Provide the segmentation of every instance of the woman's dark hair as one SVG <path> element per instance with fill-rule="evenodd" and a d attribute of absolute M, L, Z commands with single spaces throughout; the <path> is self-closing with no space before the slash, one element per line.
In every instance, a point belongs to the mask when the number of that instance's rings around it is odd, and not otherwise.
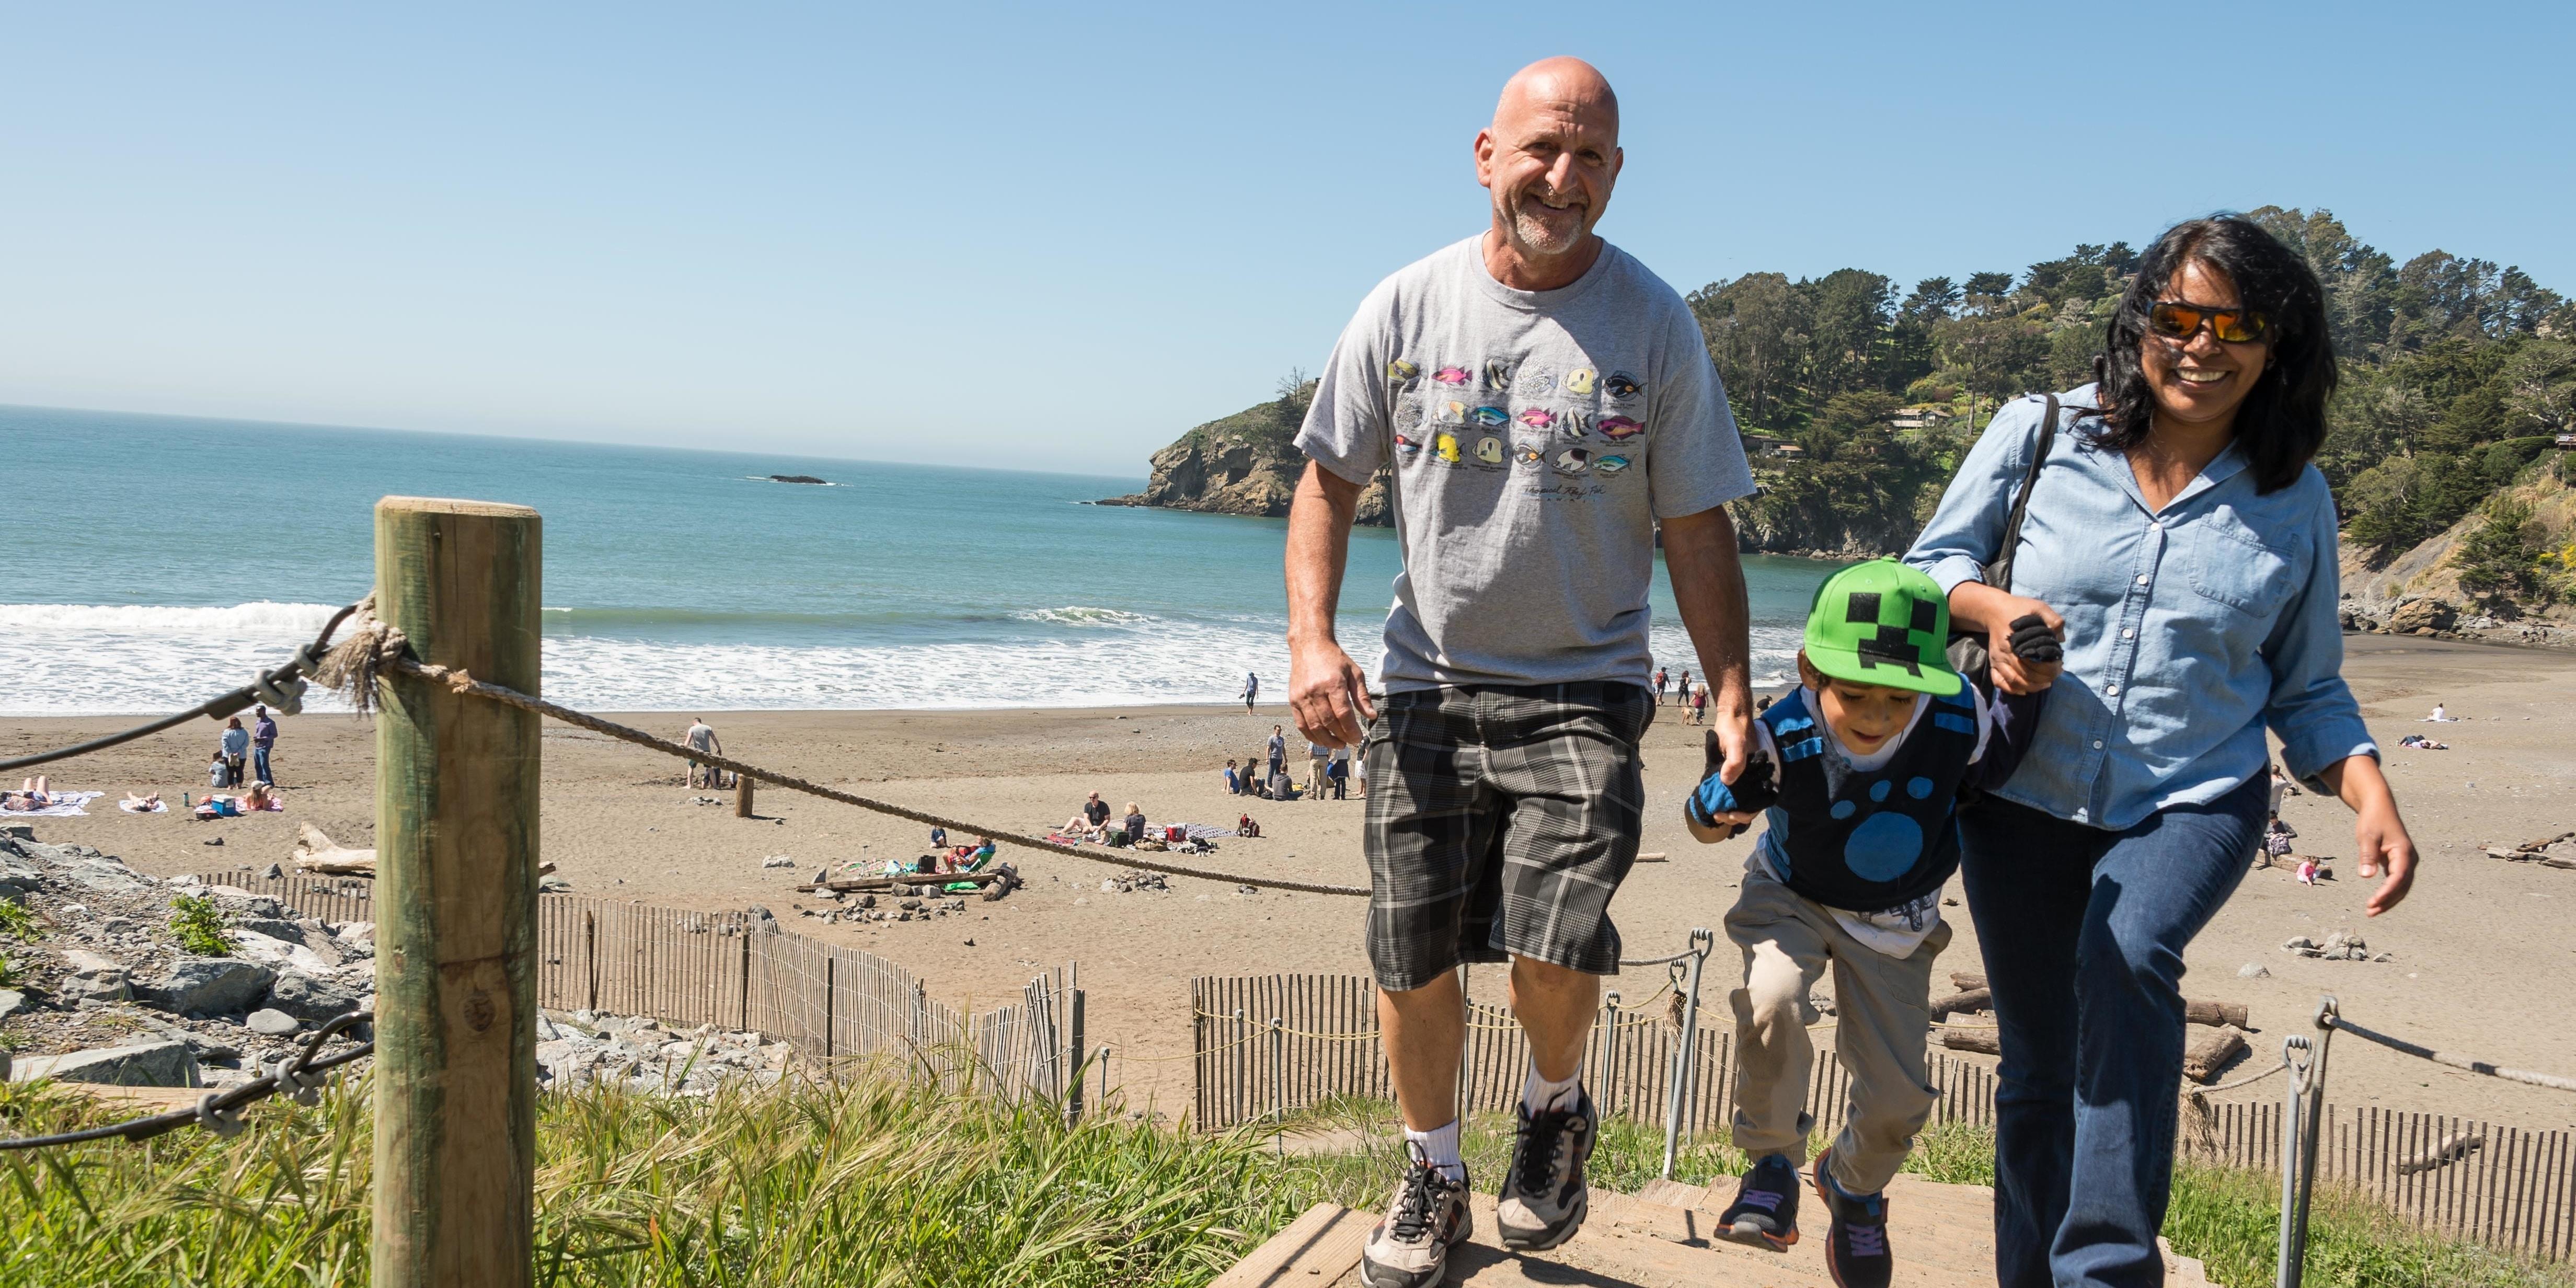
<path fill-rule="evenodd" d="M 2148 313 L 2187 262 L 2198 261 L 2223 273 L 2235 285 L 2244 307 L 2269 319 L 2269 363 L 2236 413 L 2233 436 L 2247 458 L 2259 492 L 2270 493 L 2295 483 L 2326 437 L 2325 409 L 2339 379 L 2326 323 L 2322 286 L 2303 258 L 2258 225 L 2237 215 L 2192 220 L 2169 228 L 2141 258 L 2132 283 L 2109 324 L 2104 354 L 2095 362 L 2104 421 L 2089 435 L 2097 445 L 2123 451 L 2145 440 L 2152 426 L 2156 402 L 2139 353 L 2148 336 Z"/>

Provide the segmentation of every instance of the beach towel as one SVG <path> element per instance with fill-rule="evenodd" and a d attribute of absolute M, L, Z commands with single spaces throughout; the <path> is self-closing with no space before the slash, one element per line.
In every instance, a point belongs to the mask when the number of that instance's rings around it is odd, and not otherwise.
<path fill-rule="evenodd" d="M 1231 826 L 1220 826 L 1194 823 L 1176 824 L 1184 833 L 1187 840 L 1205 841 L 1236 836 L 1236 829 Z"/>
<path fill-rule="evenodd" d="M 1055 832 L 1049 832 L 1044 839 L 1052 842 L 1065 845 L 1079 845 L 1090 843 L 1084 837 L 1070 836 Z"/>
<path fill-rule="evenodd" d="M 102 791 L 56 792 L 49 795 L 50 804 L 34 809 L 0 808 L 0 815 L 11 817 L 59 817 L 86 816 L 85 804 L 106 794 Z"/>
<path fill-rule="evenodd" d="M 166 802 L 152 802 L 148 804 L 135 800 L 120 800 L 118 804 L 120 809 L 130 814 L 164 813 L 169 810 Z"/>

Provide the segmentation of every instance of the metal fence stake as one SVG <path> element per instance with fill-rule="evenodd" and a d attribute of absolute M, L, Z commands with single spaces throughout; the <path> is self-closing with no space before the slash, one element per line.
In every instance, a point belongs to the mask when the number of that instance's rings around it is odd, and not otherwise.
<path fill-rule="evenodd" d="M 1702 969 L 1715 939 L 1708 929 L 1694 927 L 1689 936 L 1690 953 L 1684 1004 L 1668 1087 L 1665 1141 L 1661 1177 L 1671 1179 L 1676 1165 L 1679 1138 L 1686 1110 L 1692 1102 L 1697 1066 L 1697 1016 Z M 1681 962 L 1668 967 L 1668 977 L 1679 977 Z"/>

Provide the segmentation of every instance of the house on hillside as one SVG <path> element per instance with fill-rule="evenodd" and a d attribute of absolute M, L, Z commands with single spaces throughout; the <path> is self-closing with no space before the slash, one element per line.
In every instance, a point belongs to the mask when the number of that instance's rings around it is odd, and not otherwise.
<path fill-rule="evenodd" d="M 1901 408 L 1892 414 L 1888 422 L 1892 428 L 1900 431 L 1936 428 L 1952 418 L 1948 409 L 1937 405 L 1926 404 Z"/>

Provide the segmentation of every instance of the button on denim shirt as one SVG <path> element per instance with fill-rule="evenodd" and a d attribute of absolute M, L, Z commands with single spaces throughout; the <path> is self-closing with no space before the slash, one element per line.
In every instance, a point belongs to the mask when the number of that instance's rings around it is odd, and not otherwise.
<path fill-rule="evenodd" d="M 2288 487 L 2260 496 L 2244 455 L 2231 444 L 2159 512 L 2148 507 L 2125 455 L 2090 445 L 2092 385 L 2065 394 L 2058 433 L 2033 489 L 2012 574 L 2012 593 L 2044 601 L 2066 621 L 2065 664 L 2021 766 L 1996 794 L 2067 820 L 2123 831 L 2166 805 L 2211 803 L 2266 768 L 2266 724 L 2280 737 L 2288 771 L 2313 785 L 2318 771 L 2351 755 L 2378 755 L 2341 672 L 2336 516 L 2328 484 L 2312 466 Z M 1974 446 L 1906 560 L 1948 591 L 1993 562 L 2036 439 L 2045 402 L 2033 396 L 2006 405 Z"/>

